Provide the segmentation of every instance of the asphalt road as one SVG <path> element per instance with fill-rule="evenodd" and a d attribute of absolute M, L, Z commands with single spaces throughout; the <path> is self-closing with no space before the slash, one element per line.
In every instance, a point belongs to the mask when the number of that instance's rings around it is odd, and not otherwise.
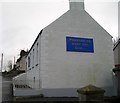
<path fill-rule="evenodd" d="M 2 101 L 12 101 L 13 98 L 12 93 L 12 79 L 9 77 L 2 77 Z"/>

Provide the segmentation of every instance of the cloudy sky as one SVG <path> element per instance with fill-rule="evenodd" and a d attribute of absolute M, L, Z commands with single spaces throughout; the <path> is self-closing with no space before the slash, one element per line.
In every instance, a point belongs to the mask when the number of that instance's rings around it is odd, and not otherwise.
<path fill-rule="evenodd" d="M 0 56 L 1 58 L 1 53 L 4 53 L 4 64 L 9 60 L 13 60 L 13 59 L 15 55 L 16 59 L 19 57 L 19 53 L 21 49 L 29 50 L 31 46 L 41 29 L 42 29 L 55 20 L 67 11 L 69 10 L 69 0 L 0 0 Z M 120 0 L 84 0 L 85 2 L 85 9 L 93 18 L 115 38 L 117 37 L 118 33 L 118 1 Z"/>

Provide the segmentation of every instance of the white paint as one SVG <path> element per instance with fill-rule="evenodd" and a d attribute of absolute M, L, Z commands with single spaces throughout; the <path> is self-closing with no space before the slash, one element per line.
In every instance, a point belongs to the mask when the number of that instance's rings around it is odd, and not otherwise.
<path fill-rule="evenodd" d="M 26 77 L 26 73 L 21 73 L 23 74 L 20 74 L 16 76 L 12 79 L 14 85 L 26 85 L 27 84 Z"/>
<path fill-rule="evenodd" d="M 37 68 L 33 65 L 30 66 L 27 71 L 27 76 L 28 80 L 33 81 L 33 77 L 37 78 L 37 83 L 35 80 L 35 87 L 33 83 L 34 82 L 30 82 L 29 85 L 33 88 L 39 88 L 44 95 L 45 92 L 45 96 L 74 96 L 72 95 L 77 96 L 77 91 L 75 95 L 76 88 L 77 89 L 87 85 L 90 84 L 100 87 L 106 90 L 106 91 L 105 95 L 110 96 L 114 95 L 113 90 L 112 71 L 114 64 L 113 58 L 112 43 L 112 37 L 94 20 L 83 10 L 79 9 L 71 9 L 63 15 L 45 28 L 44 28 L 42 33 L 37 40 L 30 51 L 28 55 L 31 59 L 33 55 L 32 49 L 36 50 L 36 45 L 37 41 L 40 45 L 39 46 L 39 61 L 38 68 Z M 94 53 L 74 52 L 67 52 L 66 49 L 66 36 L 80 37 L 85 38 L 93 38 L 94 42 Z M 51 93 L 50 94 L 51 90 L 56 91 L 62 91 L 60 92 L 55 92 Z M 71 92 L 67 92 L 70 88 Z M 31 65 L 32 63 L 32 59 L 31 60 Z"/>
<path fill-rule="evenodd" d="M 41 52 L 40 48 L 41 50 L 40 45 L 41 45 L 40 42 L 41 44 L 40 38 L 40 36 L 37 41 L 35 43 L 33 47 L 30 51 L 28 55 L 26 60 L 27 64 L 27 80 L 29 84 L 29 86 L 36 89 L 40 89 L 40 56 Z M 30 57 L 30 67 L 28 67 L 28 57 Z M 33 59 L 33 54 L 34 56 L 34 61 Z M 33 52 L 33 48 L 34 50 L 34 55 Z M 33 63 L 34 62 L 34 65 Z"/>

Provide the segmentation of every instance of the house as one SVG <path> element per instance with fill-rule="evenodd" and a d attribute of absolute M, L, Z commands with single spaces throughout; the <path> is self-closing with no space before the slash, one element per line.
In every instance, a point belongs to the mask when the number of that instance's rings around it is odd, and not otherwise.
<path fill-rule="evenodd" d="M 20 55 L 20 56 L 17 60 L 15 64 L 14 64 L 12 69 L 11 67 L 11 70 L 7 72 L 8 71 L 2 72 L 2 74 L 3 76 L 8 77 L 14 77 L 22 73 L 25 73 L 27 69 L 26 58 L 28 52 L 23 50 L 21 50 Z"/>
<path fill-rule="evenodd" d="M 118 3 L 118 38 L 119 38 L 115 44 L 113 48 L 114 54 L 114 60 L 115 68 L 113 70 L 114 74 L 115 72 L 116 80 L 116 84 L 115 82 L 117 90 L 117 95 L 120 96 L 120 18 L 119 20 L 120 16 L 120 0 Z"/>
<path fill-rule="evenodd" d="M 27 65 L 26 78 L 28 82 L 29 87 L 30 87 L 35 90 L 39 90 L 40 92 L 38 93 L 42 94 L 46 97 L 76 97 L 77 95 L 77 89 L 85 86 L 89 84 L 95 85 L 95 86 L 103 88 L 106 92 L 105 93 L 106 96 L 114 96 L 113 79 L 112 70 L 114 66 L 113 54 L 112 45 L 113 45 L 112 40 L 112 36 L 97 23 L 84 9 L 84 2 L 79 2 L 79 0 L 75 1 L 76 0 L 70 0 L 70 10 L 69 10 L 64 14 L 52 23 L 46 27 L 40 32 L 32 46 L 28 54 L 26 59 Z"/>
<path fill-rule="evenodd" d="M 27 51 L 21 50 L 20 55 L 21 56 L 17 59 L 15 67 L 16 69 L 17 70 L 25 72 L 27 68 L 26 65 L 27 65 L 26 62 L 26 57 L 28 53 Z"/>
<path fill-rule="evenodd" d="M 27 58 L 27 80 L 30 81 L 29 84 L 30 87 L 36 89 L 40 89 L 41 93 L 42 94 L 48 97 L 51 96 L 63 96 L 77 96 L 76 90 L 81 87 L 85 86 L 89 84 L 92 84 L 102 88 L 106 90 L 105 95 L 110 95 L 108 96 L 114 95 L 113 92 L 112 71 L 114 64 L 113 58 L 112 43 L 112 37 L 84 10 L 84 3 L 82 2 L 74 2 L 74 0 L 70 0 L 70 10 L 68 11 L 59 18 L 49 25 L 42 30 L 41 31 L 36 39 L 29 52 Z"/>
<path fill-rule="evenodd" d="M 120 39 L 118 39 L 118 40 L 115 44 L 113 49 L 114 53 L 114 59 L 115 63 L 114 61 L 115 67 L 113 70 L 113 71 L 115 74 L 117 83 L 116 84 L 117 91 L 117 95 L 120 96 Z"/>
<path fill-rule="evenodd" d="M 113 49 L 114 53 L 114 63 L 116 68 L 120 68 L 120 39 L 118 39 L 118 40 L 115 44 Z"/>

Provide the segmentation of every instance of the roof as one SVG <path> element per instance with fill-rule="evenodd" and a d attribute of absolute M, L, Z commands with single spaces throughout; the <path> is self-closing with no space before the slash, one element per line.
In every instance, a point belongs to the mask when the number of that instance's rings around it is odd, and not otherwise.
<path fill-rule="evenodd" d="M 36 42 L 42 33 L 43 29 L 42 29 L 35 40 L 29 51 L 27 55 L 28 55 Z"/>
<path fill-rule="evenodd" d="M 114 51 L 115 49 L 120 43 L 120 37 L 117 42 L 115 44 L 113 48 Z"/>

